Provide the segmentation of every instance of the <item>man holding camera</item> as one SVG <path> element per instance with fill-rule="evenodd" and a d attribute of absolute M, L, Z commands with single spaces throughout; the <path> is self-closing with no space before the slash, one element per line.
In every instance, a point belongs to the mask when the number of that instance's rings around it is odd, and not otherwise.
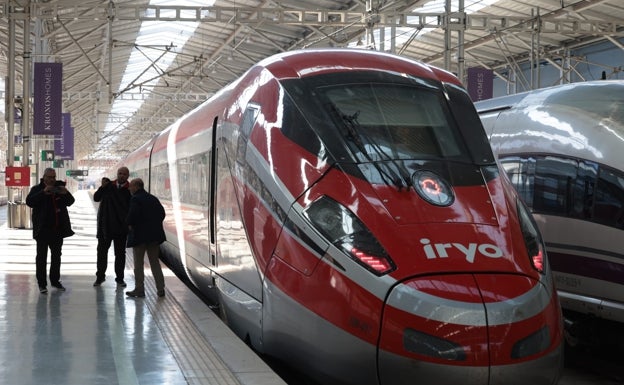
<path fill-rule="evenodd" d="M 96 280 L 92 286 L 100 286 L 105 280 L 108 261 L 108 254 L 111 244 L 113 244 L 115 258 L 114 267 L 117 285 L 125 288 L 124 274 L 126 259 L 126 239 L 128 231 L 126 220 L 131 196 L 128 183 L 129 171 L 128 167 L 120 167 L 117 171 L 117 179 L 112 181 L 106 177 L 102 178 L 102 183 L 93 196 L 94 201 L 99 203 L 97 218 L 97 263 Z"/>
<path fill-rule="evenodd" d="M 40 183 L 32 187 L 26 199 L 26 203 L 32 210 L 33 237 L 36 241 L 36 276 L 40 292 L 44 294 L 48 292 L 46 275 L 47 255 L 48 248 L 50 249 L 51 261 L 49 276 L 51 285 L 61 291 L 66 290 L 60 280 L 60 270 L 63 239 L 74 234 L 72 229 L 67 207 L 72 205 L 75 200 L 71 193 L 65 188 L 65 182 L 56 180 L 56 171 L 52 168 L 46 168 Z"/>

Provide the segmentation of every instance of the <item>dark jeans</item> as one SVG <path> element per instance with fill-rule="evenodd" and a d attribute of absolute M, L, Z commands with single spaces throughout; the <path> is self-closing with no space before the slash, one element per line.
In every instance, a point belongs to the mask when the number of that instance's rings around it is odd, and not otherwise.
<path fill-rule="evenodd" d="M 51 285 L 58 284 L 60 279 L 61 252 L 63 243 L 63 238 L 56 233 L 49 233 L 44 235 L 40 235 L 36 240 L 36 276 L 39 286 L 43 287 L 47 286 L 46 272 L 47 258 L 47 250 L 50 249 L 51 261 L 49 276 Z"/>
<path fill-rule="evenodd" d="M 114 238 L 98 238 L 97 253 L 97 270 L 96 275 L 98 279 L 104 279 L 108 263 L 108 251 L 112 243 L 114 246 L 114 252 L 115 258 L 114 267 L 117 280 L 123 280 L 126 261 L 126 235 L 122 235 Z"/>

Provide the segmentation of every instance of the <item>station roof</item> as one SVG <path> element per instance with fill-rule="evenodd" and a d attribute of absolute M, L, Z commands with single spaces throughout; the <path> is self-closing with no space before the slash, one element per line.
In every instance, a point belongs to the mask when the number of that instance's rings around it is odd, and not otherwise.
<path fill-rule="evenodd" d="M 8 37 L 10 20 L 15 22 L 15 62 L 16 96 L 21 95 L 24 59 L 63 63 L 63 110 L 70 113 L 75 131 L 75 158 L 84 167 L 104 167 L 119 160 L 236 78 L 258 61 L 273 54 L 296 49 L 327 47 L 348 47 L 388 51 L 448 69 L 461 75 L 465 68 L 480 66 L 492 69 L 503 79 L 512 68 L 531 60 L 543 60 L 558 66 L 569 50 L 605 40 L 620 48 L 624 29 L 624 3 L 620 0 L 464 0 L 464 12 L 460 12 L 458 0 L 451 0 L 450 12 L 445 12 L 446 0 L 288 0 L 282 1 L 158 0 L 0 0 L 0 32 Z M 9 39 L 1 39 L 0 44 L 0 75 L 8 77 Z M 30 48 L 24 45 L 24 20 L 30 20 Z M 522 84 L 523 89 L 530 89 L 530 84 Z"/>

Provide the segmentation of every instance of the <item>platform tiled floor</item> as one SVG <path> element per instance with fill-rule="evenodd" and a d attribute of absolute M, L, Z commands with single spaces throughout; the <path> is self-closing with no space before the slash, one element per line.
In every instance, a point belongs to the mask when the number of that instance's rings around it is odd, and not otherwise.
<path fill-rule="evenodd" d="M 276 374 L 223 324 L 213 312 L 168 270 L 164 268 L 167 289 L 165 298 L 156 297 L 150 270 L 146 265 L 146 298 L 128 299 L 124 292 L 133 288 L 132 259 L 130 249 L 126 271 L 127 288 L 118 288 L 111 274 L 101 287 L 92 287 L 95 276 L 95 208 L 87 191 L 77 191 L 76 202 L 69 210 L 76 235 L 66 239 L 63 251 L 61 275 L 67 291 L 61 292 L 49 286 L 49 294 L 39 294 L 34 273 L 35 248 L 31 230 L 7 228 L 5 205 L 0 208 L 0 383 L 15 385 L 100 385 L 213 384 L 276 385 L 284 383 Z M 113 272 L 111 255 L 108 273 Z"/>

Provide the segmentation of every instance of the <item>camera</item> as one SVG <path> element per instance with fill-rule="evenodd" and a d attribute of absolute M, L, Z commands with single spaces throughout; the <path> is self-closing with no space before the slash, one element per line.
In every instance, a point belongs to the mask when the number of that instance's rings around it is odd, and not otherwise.
<path fill-rule="evenodd" d="M 63 186 L 63 187 L 67 184 L 63 181 L 56 181 L 52 190 L 53 195 L 54 194 L 58 194 L 62 192 L 64 190 L 60 187 Z"/>

